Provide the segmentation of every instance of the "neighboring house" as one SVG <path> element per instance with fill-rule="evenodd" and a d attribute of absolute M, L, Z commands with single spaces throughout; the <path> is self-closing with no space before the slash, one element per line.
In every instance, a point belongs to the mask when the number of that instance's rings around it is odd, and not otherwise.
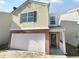
<path fill-rule="evenodd" d="M 34 1 L 30 2 L 27 1 L 25 2 L 15 10 L 12 12 L 12 18 L 13 16 L 12 22 L 13 20 L 10 31 L 11 33 L 11 37 L 10 44 L 9 44 L 11 49 L 18 49 L 22 50 L 35 51 L 42 52 L 48 54 L 50 53 L 51 46 L 57 48 L 59 48 L 64 54 L 66 53 L 65 46 L 64 30 L 64 29 L 59 26 L 58 25 L 57 18 L 59 17 L 51 15 L 50 16 L 48 10 L 49 6 L 47 3 L 38 2 Z M 49 20 L 49 15 L 50 17 L 50 18 Z"/>
<path fill-rule="evenodd" d="M 75 8 L 77 9 L 73 9 L 62 15 L 61 14 L 60 21 L 61 19 L 60 24 L 60 25 L 64 27 L 65 29 L 65 34 L 66 42 L 74 46 L 77 46 L 79 43 L 79 8 Z"/>
<path fill-rule="evenodd" d="M 0 12 L 0 45 L 5 44 L 9 42 L 9 37 L 10 39 L 9 35 L 10 37 L 10 29 L 9 31 L 11 24 L 12 19 L 11 21 L 12 18 L 10 13 L 2 12 Z"/>

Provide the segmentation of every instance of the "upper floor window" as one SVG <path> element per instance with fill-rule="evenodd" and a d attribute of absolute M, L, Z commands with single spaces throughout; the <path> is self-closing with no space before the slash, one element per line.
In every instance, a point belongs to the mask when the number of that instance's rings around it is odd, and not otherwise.
<path fill-rule="evenodd" d="M 55 25 L 56 23 L 56 17 L 55 16 L 51 16 L 50 19 L 50 25 Z"/>
<path fill-rule="evenodd" d="M 23 13 L 25 14 L 21 14 L 21 16 L 20 20 L 21 18 L 20 22 L 22 23 L 23 22 L 27 22 L 28 17 L 27 19 L 27 13 Z"/>
<path fill-rule="evenodd" d="M 26 22 L 36 22 L 37 16 L 37 12 L 35 11 L 33 12 L 32 12 L 21 14 L 21 18 L 20 21 L 21 23 Z"/>

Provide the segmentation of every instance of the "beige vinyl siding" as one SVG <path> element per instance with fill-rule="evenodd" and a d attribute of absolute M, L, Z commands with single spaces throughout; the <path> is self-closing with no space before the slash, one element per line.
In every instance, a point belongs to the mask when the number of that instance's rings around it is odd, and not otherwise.
<path fill-rule="evenodd" d="M 12 19 L 11 14 L 9 13 L 4 12 L 0 12 L 0 45 L 3 44 L 8 43 L 10 36 L 10 30 L 9 30 L 11 25 Z"/>
<path fill-rule="evenodd" d="M 13 21 L 11 29 L 16 29 L 14 30 L 19 29 L 17 30 L 22 29 L 33 28 L 37 28 L 41 29 L 42 28 L 46 28 L 47 30 L 48 26 L 48 5 L 46 4 L 42 5 L 40 4 L 36 4 L 32 3 L 31 6 L 32 7 L 26 7 L 22 12 L 17 15 L 13 15 Z M 23 13 L 32 12 L 33 11 L 37 11 L 37 22 L 28 22 L 20 23 L 20 15 Z M 20 11 L 19 9 L 18 12 Z"/>

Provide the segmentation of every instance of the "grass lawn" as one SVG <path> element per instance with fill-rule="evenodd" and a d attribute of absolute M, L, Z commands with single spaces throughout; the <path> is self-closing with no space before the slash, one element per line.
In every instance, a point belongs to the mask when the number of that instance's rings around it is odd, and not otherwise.
<path fill-rule="evenodd" d="M 5 44 L 0 45 L 0 50 L 7 50 L 8 48 L 8 44 L 7 43 Z"/>
<path fill-rule="evenodd" d="M 79 56 L 79 53 L 77 52 L 77 48 L 67 43 L 66 44 L 66 48 L 67 56 Z"/>

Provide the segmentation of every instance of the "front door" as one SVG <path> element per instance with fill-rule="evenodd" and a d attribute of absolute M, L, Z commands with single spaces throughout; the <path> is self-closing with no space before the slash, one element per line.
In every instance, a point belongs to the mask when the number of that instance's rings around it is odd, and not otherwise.
<path fill-rule="evenodd" d="M 57 46 L 56 43 L 56 34 L 51 34 L 51 47 L 56 47 Z"/>

